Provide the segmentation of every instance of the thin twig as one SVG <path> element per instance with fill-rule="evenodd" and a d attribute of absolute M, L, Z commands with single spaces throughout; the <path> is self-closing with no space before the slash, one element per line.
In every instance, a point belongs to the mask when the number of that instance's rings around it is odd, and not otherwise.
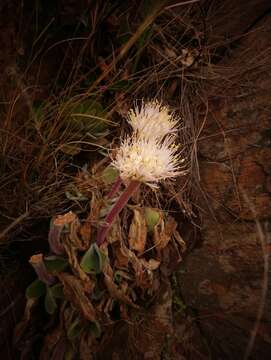
<path fill-rule="evenodd" d="M 17 218 L 8 226 L 0 233 L 0 240 L 4 238 L 8 233 L 9 232 L 21 222 L 29 215 L 29 211 L 27 211 L 21 215 Z"/>

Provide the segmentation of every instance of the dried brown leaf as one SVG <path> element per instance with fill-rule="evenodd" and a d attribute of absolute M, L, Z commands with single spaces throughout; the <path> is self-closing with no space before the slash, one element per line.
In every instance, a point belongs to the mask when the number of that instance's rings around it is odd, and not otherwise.
<path fill-rule="evenodd" d="M 54 218 L 53 217 L 49 232 L 48 239 L 49 244 L 50 248 L 54 253 L 58 255 L 62 255 L 64 252 L 64 248 L 61 242 L 61 235 L 64 225 L 60 223 L 59 225 L 58 221 L 58 217 Z"/>
<path fill-rule="evenodd" d="M 177 224 L 173 217 L 169 216 L 168 219 L 164 220 L 165 219 L 160 219 L 159 223 L 154 227 L 153 237 L 154 243 L 155 245 L 157 250 L 160 250 L 166 247 L 171 239 L 177 227 Z"/>
<path fill-rule="evenodd" d="M 96 345 L 96 341 L 90 333 L 89 331 L 84 331 L 80 337 L 80 343 L 79 347 L 80 355 L 80 360 L 93 360 L 94 358 L 95 348 L 98 347 L 94 345 Z"/>
<path fill-rule="evenodd" d="M 115 250 L 114 254 L 116 254 L 116 266 L 123 268 L 128 268 L 128 264 L 131 263 L 134 273 L 135 281 L 135 285 L 145 289 L 151 287 L 152 287 L 153 277 L 153 271 L 157 269 L 160 265 L 160 261 L 153 259 L 148 260 L 138 258 L 134 253 L 134 252 L 127 248 L 125 244 L 121 244 L 121 246 Z"/>
<path fill-rule="evenodd" d="M 61 242 L 66 243 L 70 242 L 76 250 L 86 250 L 89 246 L 89 237 L 87 236 L 81 236 L 81 229 L 82 227 L 78 218 L 77 215 L 70 211 L 71 212 L 65 213 L 67 214 L 57 216 L 54 221 L 54 224 L 60 226 L 66 227 L 65 232 L 63 232 L 63 238 Z M 84 227 L 83 229 L 83 234 L 84 232 Z"/>
<path fill-rule="evenodd" d="M 90 293 L 93 289 L 95 285 L 94 283 L 84 271 L 82 270 L 78 261 L 77 255 L 77 251 L 69 241 L 67 237 L 64 241 L 67 241 L 67 243 L 64 243 L 64 247 L 66 252 L 68 256 L 69 263 L 74 274 L 76 276 L 81 280 L 84 287 L 85 292 Z"/>
<path fill-rule="evenodd" d="M 51 360 L 51 354 L 52 350 L 58 343 L 61 339 L 64 334 L 64 331 L 62 327 L 62 325 L 61 323 L 58 327 L 50 331 L 50 333 L 45 336 L 43 343 L 42 349 L 40 355 L 40 360 L 47 360 L 50 358 Z"/>
<path fill-rule="evenodd" d="M 75 221 L 77 217 L 71 210 L 70 212 L 69 212 L 65 214 L 56 216 L 56 218 L 54 220 L 54 224 L 58 226 L 63 226 L 67 224 L 69 224 Z"/>
<path fill-rule="evenodd" d="M 135 250 L 141 253 L 145 250 L 146 241 L 147 237 L 147 226 L 144 211 L 144 209 L 134 208 L 133 207 L 134 216 L 130 226 L 128 240 L 130 249 Z"/>
<path fill-rule="evenodd" d="M 181 249 L 181 253 L 184 253 L 187 249 L 186 243 L 185 242 L 177 230 L 175 230 L 174 234 L 174 238 Z"/>
<path fill-rule="evenodd" d="M 121 241 L 122 237 L 122 230 L 120 218 L 121 217 L 117 216 L 113 224 L 108 233 L 107 238 L 107 243 L 111 243 L 111 244 L 117 241 Z"/>
<path fill-rule="evenodd" d="M 79 310 L 84 318 L 95 323 L 96 319 L 96 314 L 95 310 L 93 306 L 85 294 L 84 286 L 81 280 L 72 275 L 65 273 L 58 273 L 58 277 L 63 285 L 64 287 L 64 293 L 66 297 L 75 307 L 75 308 Z"/>
<path fill-rule="evenodd" d="M 153 271 L 159 268 L 161 262 L 158 260 L 152 259 L 148 260 L 148 261 L 144 259 L 140 259 L 140 261 L 147 270 L 152 271 Z"/>
<path fill-rule="evenodd" d="M 37 304 L 38 300 L 39 299 L 33 298 L 29 298 L 31 299 L 27 299 L 26 305 L 25 307 L 23 319 L 16 325 L 13 336 L 13 342 L 15 345 L 19 343 L 25 332 L 28 326 L 31 319 L 31 314 L 34 307 Z"/>
<path fill-rule="evenodd" d="M 91 239 L 91 232 L 92 228 L 91 223 L 91 216 L 89 215 L 82 226 L 80 228 L 79 232 L 84 243 L 85 244 L 87 244 L 87 249 L 90 245 Z"/>
<path fill-rule="evenodd" d="M 127 250 L 126 252 L 122 246 L 118 246 L 114 248 L 115 262 L 115 266 L 119 268 L 127 268 L 130 261 L 129 257 L 127 255 Z"/>
<path fill-rule="evenodd" d="M 104 281 L 108 291 L 111 297 L 127 304 L 135 308 L 138 308 L 138 306 L 132 302 L 132 301 L 129 297 L 125 292 L 125 289 L 119 288 L 114 282 L 113 277 L 113 273 L 112 269 L 108 263 L 103 270 L 104 276 Z"/>

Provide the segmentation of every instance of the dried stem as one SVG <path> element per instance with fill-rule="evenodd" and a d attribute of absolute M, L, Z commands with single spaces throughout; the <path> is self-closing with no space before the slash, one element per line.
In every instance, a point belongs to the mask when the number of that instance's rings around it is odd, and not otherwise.
<path fill-rule="evenodd" d="M 48 273 L 48 272 L 44 263 L 42 254 L 36 254 L 38 255 L 34 255 L 30 258 L 29 263 L 31 264 L 35 271 L 39 279 L 45 283 L 49 285 L 50 285 L 54 284 L 56 280 L 55 277 Z"/>
<path fill-rule="evenodd" d="M 104 243 L 107 234 L 113 222 L 116 217 L 125 206 L 130 198 L 139 187 L 141 182 L 137 181 L 134 180 L 130 182 L 128 186 L 125 190 L 121 195 L 115 204 L 106 217 L 104 226 L 103 224 L 98 231 L 97 240 L 97 245 L 100 246 Z"/>

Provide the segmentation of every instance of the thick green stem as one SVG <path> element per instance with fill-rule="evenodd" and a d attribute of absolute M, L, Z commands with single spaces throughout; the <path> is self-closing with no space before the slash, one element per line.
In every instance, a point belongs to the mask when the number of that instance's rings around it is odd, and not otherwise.
<path fill-rule="evenodd" d="M 130 182 L 128 186 L 125 190 L 121 195 L 115 204 L 106 217 L 104 226 L 103 224 L 98 231 L 97 238 L 97 245 L 100 246 L 102 245 L 106 238 L 106 236 L 113 222 L 116 217 L 125 206 L 130 198 L 140 186 L 140 182 L 134 180 Z"/>

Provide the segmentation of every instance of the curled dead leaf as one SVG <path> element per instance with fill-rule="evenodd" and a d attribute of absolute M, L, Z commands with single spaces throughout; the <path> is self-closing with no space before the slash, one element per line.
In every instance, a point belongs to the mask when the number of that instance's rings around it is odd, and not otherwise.
<path fill-rule="evenodd" d="M 112 269 L 108 263 L 103 270 L 104 277 L 104 281 L 108 291 L 111 297 L 133 307 L 133 308 L 137 308 L 139 307 L 135 304 L 133 302 L 125 292 L 125 289 L 123 289 L 117 286 L 114 282 L 113 277 L 113 273 Z"/>
<path fill-rule="evenodd" d="M 54 329 L 49 332 L 45 337 L 43 343 L 42 349 L 40 355 L 40 360 L 46 360 L 50 358 L 51 360 L 51 355 L 53 350 L 57 345 L 65 333 L 63 327 L 62 321 L 60 321 L 60 324 Z M 62 313 L 59 317 L 61 318 Z"/>
<path fill-rule="evenodd" d="M 58 226 L 62 226 L 62 243 L 65 243 L 70 242 L 76 249 L 81 250 L 85 250 L 88 248 L 89 244 L 89 239 L 88 237 L 80 236 L 81 225 L 79 220 L 76 214 L 70 211 L 71 212 L 65 213 L 67 214 L 57 216 L 54 221 L 54 224 Z"/>
<path fill-rule="evenodd" d="M 31 318 L 31 314 L 34 307 L 38 302 L 38 299 L 36 298 L 28 298 L 26 304 L 23 318 L 16 326 L 13 335 L 13 342 L 16 346 L 19 343 L 23 336 L 30 322 Z"/>
<path fill-rule="evenodd" d="M 80 339 L 80 346 L 79 344 L 80 358 L 82 360 L 93 360 L 95 356 L 94 353 L 95 353 L 96 341 L 93 337 L 91 333 L 89 331 L 85 331 L 81 334 Z"/>
<path fill-rule="evenodd" d="M 78 261 L 77 254 L 77 252 L 73 245 L 68 241 L 68 242 L 64 244 L 65 250 L 68 256 L 69 263 L 71 268 L 74 275 L 78 277 L 82 282 L 84 289 L 85 292 L 89 293 L 93 290 L 95 285 L 94 283 L 86 273 L 82 270 Z"/>
<path fill-rule="evenodd" d="M 160 264 L 160 261 L 153 259 L 148 260 L 148 261 L 144 259 L 140 259 L 140 261 L 147 270 L 152 271 L 153 271 L 159 268 Z"/>
<path fill-rule="evenodd" d="M 166 247 L 171 239 L 177 227 L 177 224 L 173 217 L 169 216 L 168 219 L 163 219 L 161 218 L 157 225 L 154 227 L 153 238 L 154 243 L 157 250 L 160 250 Z"/>
<path fill-rule="evenodd" d="M 56 216 L 56 218 L 54 220 L 54 224 L 58 226 L 64 226 L 69 224 L 77 220 L 77 216 L 71 211 L 65 214 Z"/>
<path fill-rule="evenodd" d="M 185 242 L 177 230 L 175 230 L 174 233 L 174 238 L 177 243 L 181 249 L 181 253 L 184 253 L 187 249 L 186 243 Z"/>
<path fill-rule="evenodd" d="M 80 228 L 79 232 L 82 239 L 85 244 L 88 244 L 85 246 L 89 247 L 91 240 L 91 232 L 92 228 L 91 223 L 92 220 L 90 215 L 89 215 Z"/>
<path fill-rule="evenodd" d="M 122 235 L 122 230 L 120 218 L 118 215 L 115 220 L 108 233 L 107 238 L 107 243 L 111 243 L 111 244 L 117 241 L 121 241 Z"/>
<path fill-rule="evenodd" d="M 130 262 L 134 271 L 135 285 L 142 288 L 146 289 L 152 287 L 153 279 L 153 271 L 157 269 L 160 265 L 160 261 L 154 259 L 146 260 L 143 258 L 138 258 L 135 253 L 126 247 L 123 242 L 118 249 L 117 247 L 114 253 L 116 256 L 116 261 L 115 266 L 128 269 L 128 265 Z"/>
<path fill-rule="evenodd" d="M 128 240 L 130 249 L 138 251 L 140 253 L 144 251 L 145 249 L 146 242 L 147 236 L 147 226 L 145 216 L 144 209 L 140 209 L 135 207 L 133 208 L 134 216 L 129 229 L 129 233 Z"/>
<path fill-rule="evenodd" d="M 64 287 L 64 293 L 66 297 L 81 313 L 83 317 L 87 320 L 94 322 L 96 321 L 96 313 L 94 308 L 87 296 L 85 294 L 84 287 L 81 280 L 72 275 L 65 273 L 58 273 L 58 277 Z"/>
<path fill-rule="evenodd" d="M 56 223 L 57 218 L 58 217 L 54 218 L 53 218 L 51 222 L 50 227 L 48 238 L 48 240 L 51 251 L 57 255 L 62 255 L 64 252 L 64 248 L 61 242 L 61 234 L 64 227 L 64 225 L 62 224 L 58 224 L 58 220 Z"/>
<path fill-rule="evenodd" d="M 127 251 L 120 245 L 118 243 L 116 247 L 114 247 L 115 262 L 115 266 L 118 268 L 128 268 L 128 263 L 129 265 L 130 259 L 128 255 L 127 257 Z"/>

